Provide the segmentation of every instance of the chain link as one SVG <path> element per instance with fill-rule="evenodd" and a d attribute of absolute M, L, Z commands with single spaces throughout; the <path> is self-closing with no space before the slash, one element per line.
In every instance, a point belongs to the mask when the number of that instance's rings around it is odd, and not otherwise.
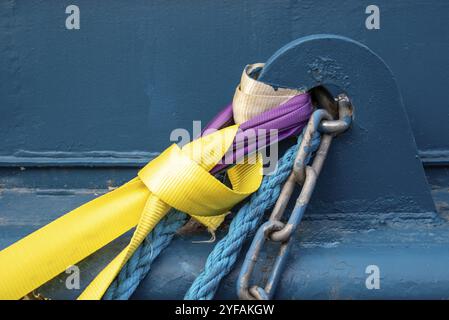
<path fill-rule="evenodd" d="M 328 152 L 332 142 L 333 137 L 345 131 L 350 127 L 352 120 L 352 107 L 349 99 L 345 94 L 341 94 L 333 101 L 326 101 L 329 97 L 325 90 L 315 92 L 318 104 L 328 106 L 337 105 L 339 119 L 333 120 L 329 107 L 324 107 L 328 110 L 317 109 L 312 115 L 303 134 L 303 138 L 295 159 L 292 172 L 283 187 L 268 221 L 260 226 L 246 255 L 238 280 L 238 294 L 240 299 L 251 300 L 268 300 L 272 298 L 283 270 L 292 241 L 292 236 L 300 223 L 309 202 Z M 257 285 L 249 287 L 249 282 L 260 253 L 267 240 L 280 243 L 281 245 L 270 274 L 264 288 Z M 293 210 L 287 222 L 281 221 L 296 184 L 301 185 L 301 191 Z M 313 144 L 319 140 L 319 147 L 313 155 Z M 311 165 L 307 165 L 312 156 L 314 157 Z"/>

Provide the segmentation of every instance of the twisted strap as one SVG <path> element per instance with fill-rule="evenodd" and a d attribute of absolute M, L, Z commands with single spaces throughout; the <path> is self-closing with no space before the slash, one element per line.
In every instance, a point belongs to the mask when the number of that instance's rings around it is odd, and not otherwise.
<path fill-rule="evenodd" d="M 217 243 L 207 260 L 205 269 L 197 278 L 187 293 L 184 299 L 212 299 L 220 281 L 230 270 L 234 264 L 243 243 L 248 235 L 247 233 L 256 229 L 265 210 L 273 206 L 280 192 L 280 188 L 287 178 L 291 170 L 296 152 L 298 146 L 292 146 L 279 161 L 275 174 L 265 177 L 259 190 L 253 195 L 248 203 L 241 208 L 231 224 L 228 235 Z M 152 263 L 163 249 L 169 245 L 177 229 L 185 222 L 186 216 L 179 212 L 175 212 L 164 218 L 148 236 L 122 270 L 119 275 L 110 286 L 103 299 L 112 300 L 128 299 L 149 271 Z"/>
<path fill-rule="evenodd" d="M 290 173 L 297 150 L 302 140 L 301 135 L 296 146 L 290 147 L 280 160 L 275 173 L 264 178 L 260 188 L 239 211 L 231 223 L 227 236 L 220 240 L 209 255 L 204 269 L 195 280 L 185 296 L 185 300 L 201 300 L 212 299 L 221 281 L 233 268 L 244 242 L 256 229 L 265 212 L 273 207 L 279 195 L 282 186 Z M 129 298 L 149 271 L 152 263 L 157 257 L 170 243 L 177 230 L 185 223 L 187 216 L 175 210 L 164 218 L 148 236 L 111 285 L 103 298 L 113 300 Z M 311 152 L 315 151 L 319 144 L 320 138 L 317 134 L 313 139 Z M 311 158 L 305 160 L 309 162 Z"/>
<path fill-rule="evenodd" d="M 292 168 L 297 146 L 292 146 L 278 162 L 278 167 L 275 173 L 264 178 L 260 188 L 251 198 L 249 202 L 241 208 L 231 223 L 228 235 L 217 243 L 207 260 L 204 271 L 198 276 L 186 294 L 185 299 L 212 299 L 222 278 L 232 269 L 243 244 L 249 233 L 256 229 L 265 211 L 273 206 L 280 192 L 281 187 L 287 178 Z M 163 249 L 169 245 L 176 231 L 185 221 L 186 215 L 175 211 L 162 220 L 147 237 L 132 257 L 123 268 L 118 276 L 111 285 L 103 298 L 109 300 L 128 299 L 149 271 L 152 263 Z"/>

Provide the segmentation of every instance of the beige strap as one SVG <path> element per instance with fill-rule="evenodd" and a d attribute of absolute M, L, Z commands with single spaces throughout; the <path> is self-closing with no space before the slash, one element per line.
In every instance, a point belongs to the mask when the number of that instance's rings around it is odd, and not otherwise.
<path fill-rule="evenodd" d="M 257 63 L 255 64 L 247 65 L 243 71 L 240 84 L 236 89 L 233 101 L 233 113 L 235 123 L 240 124 L 251 119 L 257 115 L 274 108 L 287 101 L 293 97 L 305 92 L 298 90 L 281 88 L 275 89 L 271 86 L 258 81 L 250 76 L 251 73 L 258 68 L 261 68 L 265 65 L 262 63 Z"/>

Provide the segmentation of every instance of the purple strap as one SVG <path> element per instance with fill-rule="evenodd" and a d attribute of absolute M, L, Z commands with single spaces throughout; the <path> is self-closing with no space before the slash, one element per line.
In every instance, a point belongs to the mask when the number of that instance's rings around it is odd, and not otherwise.
<path fill-rule="evenodd" d="M 310 94 L 304 93 L 293 97 L 289 100 L 278 107 L 263 113 L 241 124 L 233 144 L 232 150 L 227 151 L 232 154 L 233 163 L 235 163 L 244 156 L 252 153 L 274 143 L 276 143 L 294 135 L 298 135 L 306 124 L 313 111 Z M 232 109 L 232 103 L 224 109 L 207 125 L 203 131 L 210 129 L 220 129 L 234 124 Z M 249 141 L 242 146 L 241 143 L 235 143 L 238 141 L 243 141 L 244 137 L 248 132 L 248 130 L 255 130 L 257 138 L 261 134 L 265 134 L 265 139 L 261 139 L 253 141 Z M 218 163 L 210 172 L 214 174 L 226 168 L 230 164 Z M 276 139 L 270 139 L 270 130 L 277 129 L 277 135 Z"/>

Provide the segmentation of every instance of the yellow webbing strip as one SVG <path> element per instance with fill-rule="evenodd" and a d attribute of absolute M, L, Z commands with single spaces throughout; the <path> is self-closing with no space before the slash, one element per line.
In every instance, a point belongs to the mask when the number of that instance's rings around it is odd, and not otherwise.
<path fill-rule="evenodd" d="M 148 234 L 172 206 L 191 214 L 207 226 L 213 229 L 223 220 L 207 216 L 219 216 L 258 188 L 262 178 L 262 165 L 260 161 L 255 164 L 240 164 L 231 169 L 233 189 L 226 187 L 207 172 L 223 157 L 231 144 L 239 126 L 234 125 L 196 140 L 180 149 L 175 145 L 169 148 L 140 171 L 138 177 L 119 188 L 87 203 L 56 220 L 0 252 L 0 299 L 18 299 L 25 295 L 62 272 L 69 266 L 78 262 L 137 225 L 136 229 L 128 246 L 96 277 L 79 298 L 84 299 L 100 299 L 121 268 Z M 163 179 L 161 173 L 167 174 L 171 178 Z"/>

